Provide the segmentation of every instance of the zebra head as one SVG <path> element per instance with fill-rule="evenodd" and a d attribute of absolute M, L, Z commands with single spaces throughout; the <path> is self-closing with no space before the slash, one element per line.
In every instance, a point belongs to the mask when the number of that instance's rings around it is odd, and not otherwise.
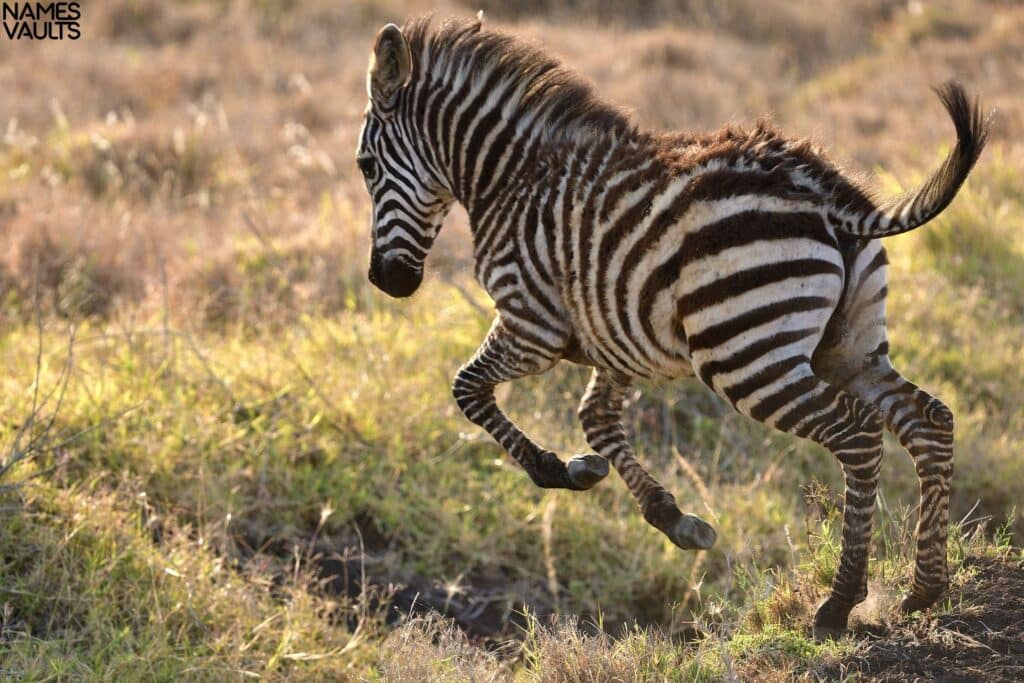
<path fill-rule="evenodd" d="M 443 176 L 431 162 L 432 156 L 424 147 L 410 112 L 411 85 L 414 69 L 413 58 L 409 43 L 399 27 L 390 23 L 377 34 L 367 73 L 368 102 L 356 157 L 372 201 L 372 242 L 368 277 L 371 283 L 392 297 L 407 297 L 414 293 L 422 282 L 424 261 L 439 231 L 453 200 Z"/>

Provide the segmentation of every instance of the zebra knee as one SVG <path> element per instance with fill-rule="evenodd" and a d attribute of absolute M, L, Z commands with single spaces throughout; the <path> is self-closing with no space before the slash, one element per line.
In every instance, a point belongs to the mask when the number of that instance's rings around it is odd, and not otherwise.
<path fill-rule="evenodd" d="M 952 411 L 940 400 L 931 396 L 930 399 L 923 408 L 923 415 L 929 424 L 935 427 L 952 433 L 954 430 L 954 417 Z"/>
<path fill-rule="evenodd" d="M 479 424 L 488 408 L 493 404 L 493 386 L 483 386 L 461 371 L 456 376 L 451 387 L 452 394 L 458 406 L 464 415 L 473 423 Z"/>
<path fill-rule="evenodd" d="M 954 427 L 954 417 L 952 412 L 942 401 L 918 390 L 912 400 L 907 400 L 892 408 L 890 428 L 904 446 L 912 451 L 921 449 L 915 447 L 915 439 L 922 437 L 927 441 L 951 444 Z"/>
<path fill-rule="evenodd" d="M 929 396 L 919 411 L 919 420 L 909 424 L 902 435 L 901 441 L 911 455 L 918 475 L 922 482 L 931 481 L 946 487 L 952 474 L 953 458 L 954 419 L 951 410 L 940 400 Z"/>

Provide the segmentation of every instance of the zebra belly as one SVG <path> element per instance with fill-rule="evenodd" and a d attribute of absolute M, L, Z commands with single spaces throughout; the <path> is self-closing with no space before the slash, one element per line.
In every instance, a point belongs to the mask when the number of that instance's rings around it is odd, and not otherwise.
<path fill-rule="evenodd" d="M 633 378 L 646 379 L 675 379 L 694 375 L 689 350 L 678 312 L 677 297 L 678 268 L 670 263 L 673 274 L 666 279 L 653 268 L 637 267 L 627 274 L 623 269 L 606 271 L 617 275 L 591 279 L 579 278 L 568 288 L 569 309 L 575 340 L 592 365 L 617 371 Z"/>
<path fill-rule="evenodd" d="M 630 345 L 622 339 L 598 338 L 576 331 L 574 335 L 574 343 L 590 365 L 617 371 L 635 379 L 655 379 L 668 380 L 694 376 L 694 372 L 684 338 L 679 340 L 676 345 L 677 353 L 671 356 L 646 354 L 628 355 L 631 351 Z"/>

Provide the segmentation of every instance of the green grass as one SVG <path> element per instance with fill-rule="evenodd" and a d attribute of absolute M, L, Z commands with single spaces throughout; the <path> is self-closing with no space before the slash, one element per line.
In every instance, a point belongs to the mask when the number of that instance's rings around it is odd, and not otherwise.
<path fill-rule="evenodd" d="M 24 679 L 97 678 L 338 677 L 393 670 L 395 640 L 429 662 L 439 624 L 415 623 L 390 636 L 364 604 L 321 594 L 312 578 L 311 548 L 343 548 L 371 535 L 395 576 L 414 575 L 471 588 L 471 576 L 495 576 L 566 614 L 590 614 L 612 625 L 638 618 L 656 626 L 613 641 L 566 622 L 554 627 L 534 621 L 514 658 L 494 658 L 448 634 L 454 657 L 431 675 L 474 670 L 559 681 L 590 673 L 701 679 L 769 666 L 803 676 L 851 646 L 809 641 L 809 617 L 832 577 L 838 551 L 838 469 L 823 451 L 738 418 L 696 385 L 654 386 L 629 414 L 639 453 L 682 503 L 714 520 L 720 542 L 710 554 L 680 553 L 642 520 L 624 486 L 614 476 L 587 494 L 541 491 L 458 413 L 448 391 L 449 378 L 485 333 L 488 321 L 446 283 L 434 279 L 408 306 L 361 295 L 335 316 L 303 315 L 286 324 L 189 333 L 152 320 L 130 326 L 83 321 L 76 328 L 72 374 L 63 394 L 59 390 L 67 358 L 67 323 L 53 317 L 43 327 L 38 383 L 31 383 L 39 346 L 33 326 L 13 327 L 1 337 L 2 452 L 10 454 L 37 389 L 45 402 L 27 433 L 38 438 L 38 451 L 8 472 L 4 482 L 24 485 L 6 493 L 0 568 L 4 672 Z M 948 400 L 958 413 L 958 469 L 953 516 L 991 514 L 1020 530 L 1014 495 L 1024 430 L 1019 411 L 1022 325 L 1004 290 L 1019 286 L 986 264 L 1019 249 L 1020 237 L 1000 231 L 1002 250 L 964 236 L 988 229 L 987 214 L 957 209 L 933 228 L 892 242 L 892 322 L 894 355 L 905 373 Z M 503 390 L 501 400 L 531 434 L 568 455 L 585 445 L 573 412 L 587 373 L 568 366 Z M 888 615 L 909 565 L 916 482 L 907 459 L 890 443 L 872 577 Z M 714 636 L 682 647 L 671 638 L 694 619 Z M 963 540 L 957 531 L 951 545 L 954 560 L 985 545 L 984 535 Z M 992 201 L 968 190 L 961 204 L 975 208 Z M 252 556 L 247 545 L 295 550 Z M 990 184 L 1010 203 L 1012 185 Z M 579 652 L 556 665 L 556 653 Z M 693 468 L 681 467 L 677 447 Z"/>
<path fill-rule="evenodd" d="M 860 648 L 856 638 L 820 645 L 810 638 L 810 621 L 836 570 L 842 478 L 825 451 L 742 418 L 694 381 L 646 386 L 626 417 L 639 457 L 685 508 L 713 521 L 719 543 L 710 553 L 682 553 L 644 522 L 616 474 L 588 493 L 542 491 L 456 409 L 448 383 L 488 330 L 490 303 L 467 278 L 465 233 L 447 229 L 430 260 L 428 283 L 410 302 L 390 302 L 365 283 L 367 200 L 350 160 L 363 102 L 365 44 L 379 25 L 413 12 L 398 4 L 255 2 L 256 24 L 242 11 L 144 1 L 95 8 L 110 45 L 90 53 L 10 53 L 13 74 L 31 67 L 38 92 L 2 102 L 10 120 L 0 145 L 0 505 L 0 680 L 239 680 L 538 681 L 815 679 Z M 541 20 L 513 27 L 557 46 L 614 100 L 635 103 L 641 118 L 699 127 L 756 115 L 723 84 L 763 100 L 795 134 L 819 130 L 824 141 L 879 159 L 928 169 L 941 154 L 928 146 L 950 134 L 937 104 L 921 102 L 933 59 L 946 72 L 984 63 L 986 73 L 963 76 L 1008 109 L 970 182 L 938 221 L 890 241 L 889 329 L 895 364 L 905 375 L 948 403 L 957 415 L 957 458 L 949 555 L 955 569 L 971 554 L 1011 555 L 1024 526 L 1019 504 L 1024 468 L 1024 190 L 1016 99 L 993 86 L 1016 62 L 1021 14 L 979 6 L 977 16 L 997 16 L 986 29 L 964 12 L 896 10 L 865 5 L 864 14 L 809 13 L 779 4 L 748 37 L 789 57 L 745 71 L 749 53 L 687 24 L 647 36 L 622 27 L 621 55 L 607 64 L 591 46 L 607 29 Z M 854 613 L 854 628 L 887 624 L 909 579 L 918 482 L 908 457 L 888 438 L 867 604 Z M 436 616 L 387 625 L 375 602 L 389 581 L 433 583 L 469 593 L 488 591 L 499 608 L 535 607 L 503 644 L 483 643 Z M 588 450 L 574 412 L 589 372 L 566 365 L 499 390 L 499 401 L 530 435 L 566 456 Z M 376 588 L 352 597 L 327 592 L 317 574 L 317 554 L 362 549 Z M 652 44 L 693 47 L 694 77 L 686 64 L 653 68 L 643 60 Z M 914 101 L 877 107 L 870 95 L 877 87 Z M 223 59 L 223 31 L 234 35 L 244 59 Z M 899 172 L 886 191 L 921 180 Z M 83 94 L 71 86 L 95 79 L 100 85 Z"/>

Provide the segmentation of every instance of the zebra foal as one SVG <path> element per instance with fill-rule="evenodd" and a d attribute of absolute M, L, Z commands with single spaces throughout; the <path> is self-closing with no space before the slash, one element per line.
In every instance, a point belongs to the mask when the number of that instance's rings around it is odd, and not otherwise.
<path fill-rule="evenodd" d="M 885 323 L 886 255 L 878 238 L 911 230 L 933 218 L 951 202 L 984 147 L 989 125 L 958 84 L 936 89 L 956 129 L 957 143 L 940 168 L 918 189 L 887 201 L 876 201 L 806 141 L 787 139 L 763 122 L 752 130 L 729 128 L 707 135 L 644 133 L 555 60 L 509 36 L 483 29 L 480 22 L 448 22 L 437 28 L 421 18 L 404 26 L 386 25 L 376 37 L 367 77 L 369 99 L 356 157 L 373 204 L 369 280 L 392 297 L 410 296 L 422 281 L 424 260 L 452 203 L 461 202 L 470 217 L 477 279 L 495 301 L 497 316 L 484 342 L 454 380 L 453 395 L 467 418 L 490 433 L 539 486 L 583 490 L 595 486 L 614 465 L 637 500 L 645 518 L 682 549 L 710 548 L 717 537 L 710 524 L 679 509 L 674 498 L 638 464 L 621 424 L 624 399 L 637 379 L 696 377 L 741 413 L 782 431 L 816 441 L 836 456 L 845 475 L 842 552 L 830 595 L 817 611 L 814 626 L 818 638 L 844 631 L 851 609 L 867 595 L 867 563 L 885 427 L 894 433 L 913 458 L 922 486 L 914 580 L 902 606 L 908 612 L 932 605 L 947 587 L 946 542 L 954 421 L 947 407 L 902 377 L 889 362 Z M 545 371 L 563 359 L 595 368 L 578 412 L 592 453 L 564 461 L 528 438 L 495 404 L 495 385 Z"/>

